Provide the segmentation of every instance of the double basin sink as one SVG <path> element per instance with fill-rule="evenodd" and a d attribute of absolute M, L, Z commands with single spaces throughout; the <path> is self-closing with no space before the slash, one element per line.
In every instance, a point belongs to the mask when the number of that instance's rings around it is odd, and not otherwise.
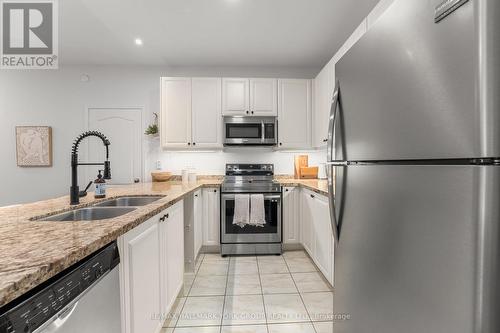
<path fill-rule="evenodd" d="M 150 204 L 164 197 L 165 196 L 136 196 L 134 197 L 123 197 L 100 202 L 90 207 L 82 208 L 55 215 L 42 219 L 42 221 L 83 221 L 100 220 L 118 217 L 128 213 L 134 210 L 138 207 Z"/>

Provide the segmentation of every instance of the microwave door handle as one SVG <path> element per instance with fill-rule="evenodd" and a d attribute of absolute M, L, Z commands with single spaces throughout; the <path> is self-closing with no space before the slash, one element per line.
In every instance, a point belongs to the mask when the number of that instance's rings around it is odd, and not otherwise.
<path fill-rule="evenodd" d="M 265 141 L 265 126 L 264 121 L 261 121 L 261 140 L 263 144 Z"/>

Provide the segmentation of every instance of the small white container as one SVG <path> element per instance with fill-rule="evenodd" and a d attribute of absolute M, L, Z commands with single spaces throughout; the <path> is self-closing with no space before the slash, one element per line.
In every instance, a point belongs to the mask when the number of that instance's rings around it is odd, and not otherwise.
<path fill-rule="evenodd" d="M 187 169 L 183 169 L 185 170 L 182 170 L 182 182 L 184 183 L 188 183 L 189 179 L 189 173 Z"/>
<path fill-rule="evenodd" d="M 190 183 L 196 183 L 197 181 L 197 174 L 194 172 L 190 172 L 188 176 L 189 182 Z"/>

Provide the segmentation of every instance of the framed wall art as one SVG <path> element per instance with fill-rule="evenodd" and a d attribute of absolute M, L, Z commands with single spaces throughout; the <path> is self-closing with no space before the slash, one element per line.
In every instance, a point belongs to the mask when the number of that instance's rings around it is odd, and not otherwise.
<path fill-rule="evenodd" d="M 48 167 L 52 166 L 52 128 L 47 126 L 16 126 L 16 145 L 17 165 L 21 167 Z"/>

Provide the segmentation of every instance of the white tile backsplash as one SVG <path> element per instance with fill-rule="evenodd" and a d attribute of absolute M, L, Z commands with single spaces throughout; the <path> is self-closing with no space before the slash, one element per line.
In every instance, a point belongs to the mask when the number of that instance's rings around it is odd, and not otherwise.
<path fill-rule="evenodd" d="M 225 171 L 225 165 L 228 163 L 270 163 L 275 165 L 275 174 L 293 174 L 294 170 L 294 155 L 309 155 L 309 165 L 314 166 L 318 166 L 322 163 L 326 162 L 326 150 L 289 152 L 273 151 L 269 149 L 257 148 L 246 148 L 234 149 L 221 151 L 203 152 L 199 151 L 193 152 L 170 152 L 159 150 L 154 154 L 150 151 L 147 169 L 151 170 L 155 169 L 157 161 L 161 162 L 162 168 L 175 174 L 181 174 L 182 169 L 194 169 L 197 174 L 202 175 L 223 175 Z"/>

